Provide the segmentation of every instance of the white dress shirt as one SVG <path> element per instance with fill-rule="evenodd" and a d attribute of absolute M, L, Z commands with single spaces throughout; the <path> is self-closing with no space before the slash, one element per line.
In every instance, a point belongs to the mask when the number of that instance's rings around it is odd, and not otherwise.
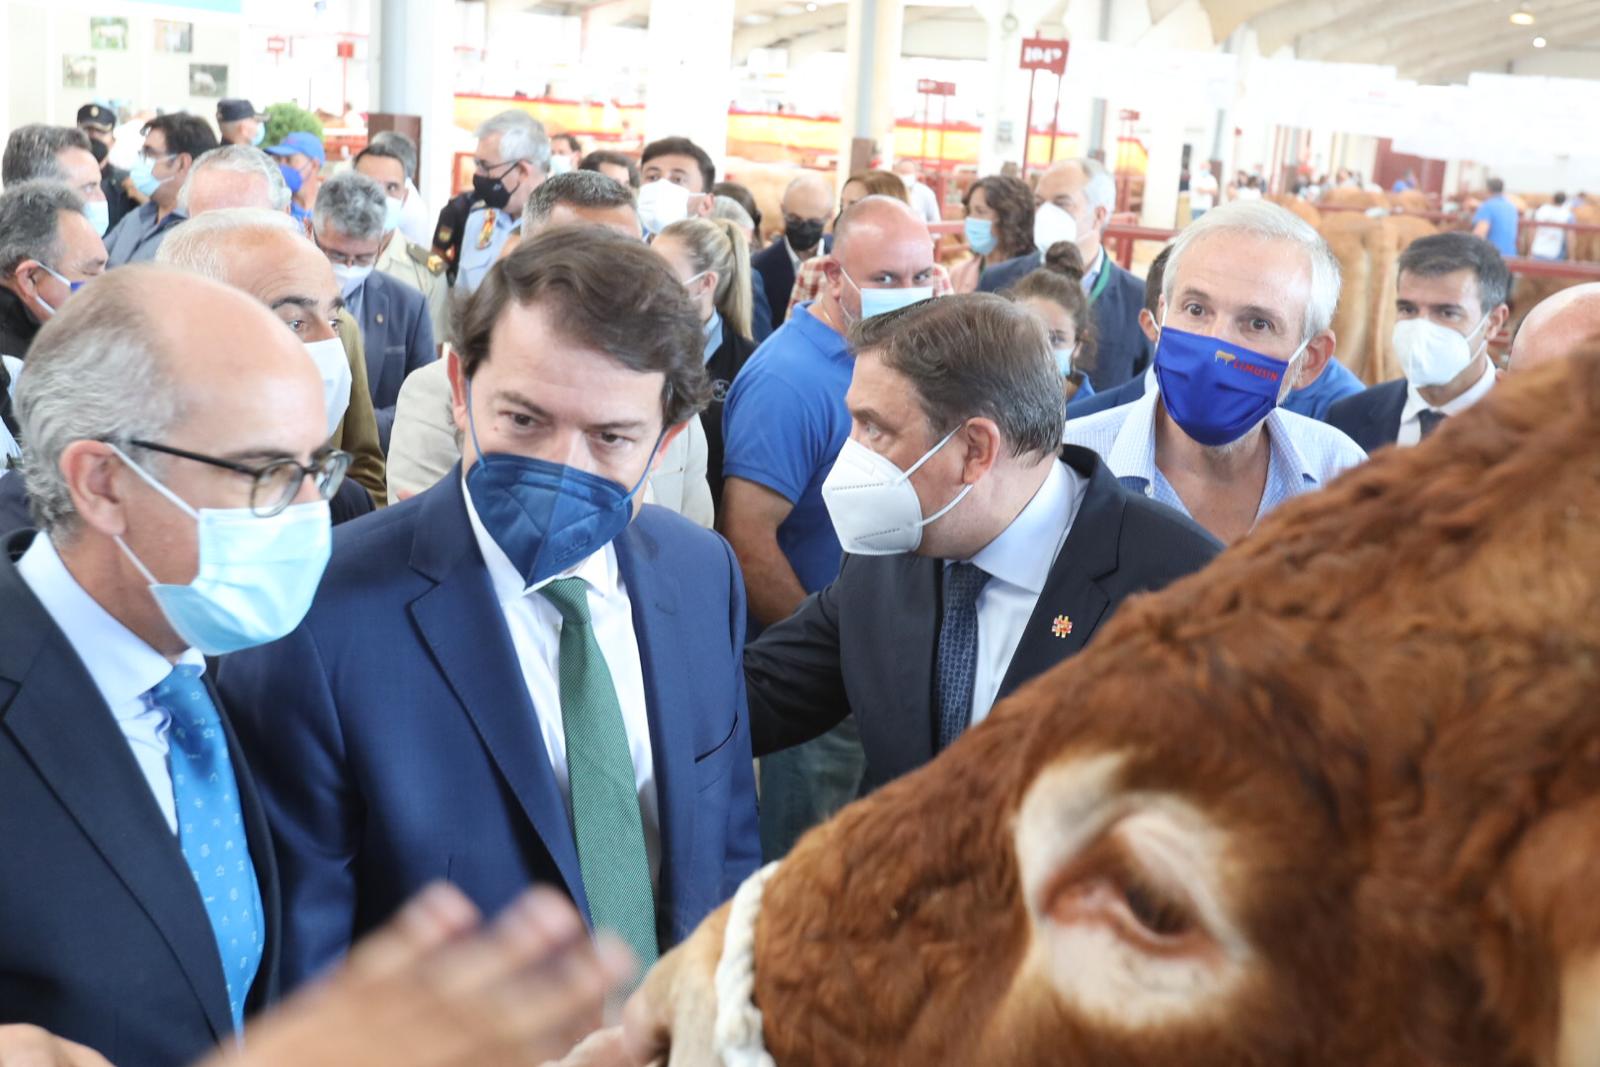
<path fill-rule="evenodd" d="M 1452 417 L 1468 409 L 1484 397 L 1495 385 L 1498 373 L 1492 360 L 1486 362 L 1484 372 L 1476 382 L 1459 396 L 1436 409 L 1422 397 L 1416 386 L 1408 383 L 1406 404 L 1403 409 L 1396 442 L 1401 448 L 1417 445 L 1421 439 L 1420 413 L 1425 410 L 1435 410 L 1448 417 Z"/>
<path fill-rule="evenodd" d="M 1009 526 L 969 561 L 990 576 L 977 598 L 978 646 L 970 724 L 974 726 L 986 718 L 995 700 L 1013 657 L 1086 493 L 1088 481 L 1063 462 L 1053 462 L 1042 486 Z"/>
<path fill-rule="evenodd" d="M 587 583 L 593 633 L 603 653 L 619 703 L 630 748 L 652 882 L 660 887 L 660 820 L 642 668 L 629 595 L 619 573 L 614 545 L 609 544 L 556 577 L 579 577 Z M 472 531 L 484 559 L 510 635 L 550 762 L 571 823 L 571 796 L 559 680 L 560 613 L 548 599 L 536 592 L 554 578 L 529 586 L 480 521 L 469 493 L 464 497 Z"/>
<path fill-rule="evenodd" d="M 123 734 L 172 833 L 177 834 L 174 798 L 168 761 L 169 713 L 151 704 L 145 695 L 172 672 L 174 664 L 115 619 L 78 584 L 61 560 L 49 537 L 41 533 L 35 537 L 16 567 L 20 575 L 72 646 Z M 202 654 L 190 648 L 176 661 L 204 671 L 205 662 Z"/>
<path fill-rule="evenodd" d="M 1081 281 L 1081 285 L 1085 293 L 1091 293 L 1106 262 L 1103 246 L 1097 250 L 1095 259 L 1086 267 Z"/>

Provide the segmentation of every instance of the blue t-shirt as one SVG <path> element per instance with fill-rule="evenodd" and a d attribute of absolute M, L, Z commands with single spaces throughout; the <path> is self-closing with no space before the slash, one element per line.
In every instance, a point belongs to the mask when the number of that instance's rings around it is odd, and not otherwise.
<path fill-rule="evenodd" d="M 1366 388 L 1363 382 L 1336 359 L 1332 358 L 1317 379 L 1305 387 L 1292 390 L 1284 401 L 1282 406 L 1289 410 L 1313 419 L 1324 420 L 1328 408 L 1336 401 L 1362 391 Z"/>
<path fill-rule="evenodd" d="M 1488 199 L 1481 204 L 1473 219 L 1474 227 L 1477 223 L 1487 220 L 1490 225 L 1486 239 L 1505 257 L 1517 256 L 1517 237 L 1519 217 L 1515 206 L 1501 194 Z"/>
<path fill-rule="evenodd" d="M 741 478 L 778 492 L 794 506 L 777 530 L 778 543 L 805 591 L 811 594 L 832 582 L 839 572 L 842 549 L 822 499 L 821 487 L 851 430 L 845 402 L 854 366 L 843 337 L 811 314 L 808 303 L 797 306 L 787 320 L 758 348 L 735 378 L 726 398 L 723 415 L 725 446 L 723 477 Z"/>

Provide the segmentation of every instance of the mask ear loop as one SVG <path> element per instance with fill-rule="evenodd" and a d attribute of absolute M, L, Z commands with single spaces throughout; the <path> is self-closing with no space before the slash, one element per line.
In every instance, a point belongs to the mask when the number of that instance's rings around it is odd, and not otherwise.
<path fill-rule="evenodd" d="M 910 477 L 945 446 L 965 426 L 964 422 L 950 431 L 944 438 L 908 469 L 902 473 L 901 481 L 909 481 Z M 974 488 L 974 484 L 966 484 L 953 500 L 930 516 L 923 519 L 917 524 L 918 528 L 924 527 L 939 519 L 954 508 Z"/>

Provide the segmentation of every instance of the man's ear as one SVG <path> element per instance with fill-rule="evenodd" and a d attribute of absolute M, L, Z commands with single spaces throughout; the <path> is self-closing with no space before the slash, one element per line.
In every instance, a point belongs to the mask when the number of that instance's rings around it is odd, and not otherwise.
<path fill-rule="evenodd" d="M 1141 330 L 1147 339 L 1152 345 L 1156 343 L 1159 335 L 1159 327 L 1156 317 L 1147 309 L 1141 308 L 1138 315 L 1138 322 Z"/>
<path fill-rule="evenodd" d="M 99 441 L 79 440 L 71 443 L 63 450 L 58 462 L 58 468 L 67 485 L 75 512 L 86 525 L 109 537 L 120 536 L 126 532 L 125 500 L 124 491 L 119 475 L 126 467 L 109 444 Z"/>
<path fill-rule="evenodd" d="M 451 390 L 451 403 L 452 417 L 457 430 L 467 441 L 471 439 L 468 411 L 467 380 L 463 372 L 460 356 L 453 346 L 447 346 L 446 364 Z"/>
<path fill-rule="evenodd" d="M 964 445 L 962 477 L 963 484 L 974 484 L 987 474 L 997 462 L 1004 447 L 1004 440 L 997 423 L 990 419 L 978 417 L 969 420 L 955 437 Z"/>
<path fill-rule="evenodd" d="M 1321 332 L 1308 343 L 1305 356 L 1294 381 L 1289 385 L 1289 389 L 1303 388 L 1316 380 L 1332 358 L 1336 349 L 1336 336 L 1330 328 Z"/>

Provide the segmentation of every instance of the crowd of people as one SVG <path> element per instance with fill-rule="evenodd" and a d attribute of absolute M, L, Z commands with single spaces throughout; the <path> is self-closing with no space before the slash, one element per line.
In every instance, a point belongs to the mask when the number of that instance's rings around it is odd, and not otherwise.
<path fill-rule="evenodd" d="M 512 109 L 478 128 L 472 185 L 418 231 L 417 146 L 400 133 L 376 133 L 349 166 L 331 170 L 317 136 L 297 131 L 268 146 L 256 108 L 230 99 L 209 119 L 179 112 L 151 120 L 132 173 L 117 172 L 105 153 L 116 116 L 91 103 L 71 129 L 29 124 L 9 134 L 0 204 L 0 815 L 0 1063 L 177 1065 L 220 1047 L 260 1063 L 411 1062 L 452 1039 L 465 1062 L 645 1063 L 660 1049 L 596 1027 L 638 975 L 806 832 L 853 799 L 928 763 L 1017 688 L 1082 649 L 1128 598 L 1197 571 L 1286 500 L 1316 491 L 1381 448 L 1413 446 L 1531 363 L 1562 358 L 1600 337 L 1600 285 L 1568 289 L 1529 314 L 1503 369 L 1489 349 L 1509 318 L 1510 275 L 1493 231 L 1427 236 L 1399 257 L 1393 344 L 1405 377 L 1368 388 L 1339 362 L 1340 267 L 1318 232 L 1282 206 L 1195 180 L 1192 221 L 1138 278 L 1107 254 L 1116 184 L 1097 159 L 1059 161 L 1036 179 L 984 175 L 962 199 L 969 259 L 947 266 L 928 228 L 940 212 L 913 167 L 793 178 L 775 221 L 692 140 L 668 136 L 633 155 L 585 146 Z"/>

